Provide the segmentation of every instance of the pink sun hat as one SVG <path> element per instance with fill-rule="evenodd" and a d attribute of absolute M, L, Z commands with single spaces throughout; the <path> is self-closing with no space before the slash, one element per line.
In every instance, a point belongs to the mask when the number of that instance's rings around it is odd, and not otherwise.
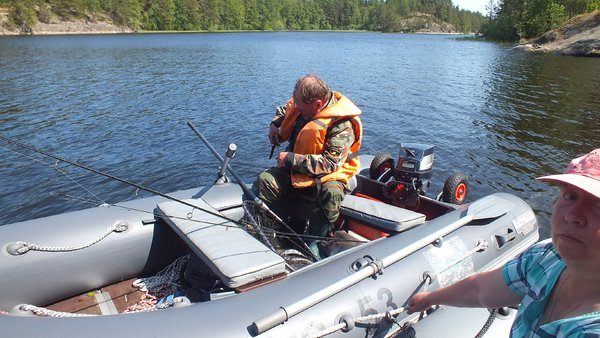
<path fill-rule="evenodd" d="M 538 180 L 552 182 L 569 184 L 585 191 L 599 198 L 600 198 L 600 148 L 598 148 L 585 155 L 572 160 L 569 164 L 564 174 L 545 176 L 537 178 Z"/>

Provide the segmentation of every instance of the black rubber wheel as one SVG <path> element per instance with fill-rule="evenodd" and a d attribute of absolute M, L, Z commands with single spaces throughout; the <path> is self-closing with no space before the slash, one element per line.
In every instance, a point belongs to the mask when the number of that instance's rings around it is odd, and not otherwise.
<path fill-rule="evenodd" d="M 454 173 L 448 177 L 444 185 L 442 196 L 442 201 L 454 204 L 462 204 L 465 202 L 468 195 L 468 177 L 461 173 Z"/>
<path fill-rule="evenodd" d="M 391 169 L 393 170 L 394 166 L 394 161 L 392 157 L 389 153 L 378 153 L 373 159 L 370 165 L 369 173 L 371 179 L 378 179 L 386 170 Z"/>

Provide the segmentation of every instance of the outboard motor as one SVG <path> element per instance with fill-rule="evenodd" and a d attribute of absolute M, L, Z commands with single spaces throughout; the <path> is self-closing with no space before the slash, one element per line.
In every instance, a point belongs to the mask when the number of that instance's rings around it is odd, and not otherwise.
<path fill-rule="evenodd" d="M 393 171 L 393 176 L 386 184 L 384 190 L 384 196 L 389 199 L 391 203 L 400 207 L 414 209 L 418 208 L 420 195 L 425 195 L 431 184 L 431 180 L 434 156 L 434 146 L 432 145 L 413 143 L 401 143 L 400 148 L 399 156 Z"/>

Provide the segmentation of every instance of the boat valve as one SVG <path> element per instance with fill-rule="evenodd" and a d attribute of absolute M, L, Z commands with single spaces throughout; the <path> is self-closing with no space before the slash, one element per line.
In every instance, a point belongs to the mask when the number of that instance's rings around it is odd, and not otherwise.
<path fill-rule="evenodd" d="M 19 256 L 24 254 L 29 251 L 29 248 L 28 248 L 26 243 L 22 242 L 13 242 L 5 246 L 5 251 L 12 256 Z"/>
<path fill-rule="evenodd" d="M 117 220 L 113 225 L 114 229 L 113 231 L 117 233 L 123 232 L 127 230 L 129 226 L 128 222 L 127 222 L 123 220 Z"/>

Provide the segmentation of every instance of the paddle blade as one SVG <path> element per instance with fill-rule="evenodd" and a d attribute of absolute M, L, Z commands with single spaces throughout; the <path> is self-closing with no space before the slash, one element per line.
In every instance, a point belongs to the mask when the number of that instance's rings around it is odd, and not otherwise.
<path fill-rule="evenodd" d="M 514 204 L 507 200 L 497 196 L 491 195 L 480 199 L 474 202 L 469 205 L 467 211 L 467 215 L 471 215 L 474 221 L 475 220 L 497 218 L 501 217 L 509 211 L 514 208 Z"/>

